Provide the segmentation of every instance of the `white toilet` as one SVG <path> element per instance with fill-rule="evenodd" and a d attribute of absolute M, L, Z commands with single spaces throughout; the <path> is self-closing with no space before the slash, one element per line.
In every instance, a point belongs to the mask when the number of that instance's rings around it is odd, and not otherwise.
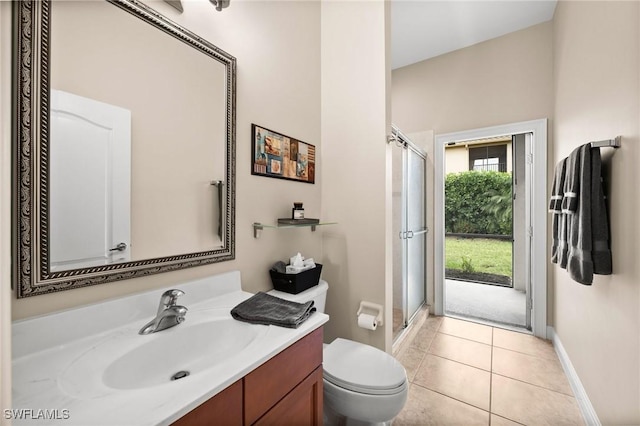
<path fill-rule="evenodd" d="M 406 401 L 408 392 L 408 383 L 405 368 L 394 358 L 385 352 L 371 346 L 345 339 L 339 338 L 330 343 L 324 345 L 323 358 L 324 414 L 326 423 L 330 425 L 337 424 L 357 425 L 390 424 L 393 419 L 402 409 Z M 313 300 L 315 308 L 320 312 L 324 312 L 328 284 L 321 279 L 318 285 L 298 294 L 291 294 L 273 290 L 268 293 L 274 296 L 301 303 Z"/>

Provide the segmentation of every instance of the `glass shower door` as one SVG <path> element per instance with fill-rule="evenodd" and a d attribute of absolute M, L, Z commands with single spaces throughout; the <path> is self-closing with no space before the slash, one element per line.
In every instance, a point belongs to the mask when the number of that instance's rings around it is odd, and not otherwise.
<path fill-rule="evenodd" d="M 426 236 L 427 232 L 426 221 L 425 178 L 425 158 L 413 149 L 407 148 L 407 185 L 406 246 L 407 300 L 407 321 L 411 319 L 425 302 L 426 264 Z"/>
<path fill-rule="evenodd" d="M 393 220 L 394 234 L 398 237 L 394 239 L 393 250 L 393 275 L 394 279 L 393 290 L 393 333 L 394 339 L 399 336 L 425 302 L 426 282 L 426 168 L 426 154 L 407 139 L 395 128 L 396 144 L 402 149 L 393 149 Z"/>

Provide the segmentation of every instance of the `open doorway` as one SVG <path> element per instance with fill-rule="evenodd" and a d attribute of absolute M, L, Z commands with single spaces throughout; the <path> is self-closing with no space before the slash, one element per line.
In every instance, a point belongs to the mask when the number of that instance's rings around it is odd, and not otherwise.
<path fill-rule="evenodd" d="M 446 315 L 481 321 L 508 327 L 531 330 L 531 320 L 528 309 L 531 304 L 527 276 L 530 261 L 527 208 L 530 194 L 530 183 L 527 179 L 526 151 L 532 136 L 528 134 L 504 135 L 473 140 L 450 142 L 445 146 L 445 221 L 445 263 L 444 310 Z"/>
<path fill-rule="evenodd" d="M 530 316 L 527 321 L 533 334 L 539 337 L 546 338 L 547 331 L 546 308 L 547 297 L 546 278 L 547 253 L 546 248 L 547 223 L 546 172 L 547 119 L 541 119 L 446 134 L 436 135 L 434 148 L 434 306 L 435 315 L 445 315 L 445 229 L 445 148 L 450 143 L 466 142 L 498 137 L 506 135 L 528 135 L 529 140 L 524 155 L 526 179 L 530 184 L 530 194 L 524 198 L 529 202 L 525 207 L 525 216 L 528 224 L 520 228 L 527 238 L 525 246 L 527 262 L 523 272 L 530 302 L 526 302 L 525 314 Z M 494 167 L 496 157 L 489 155 L 474 164 Z M 512 264 L 512 281 L 516 273 Z M 503 287 L 490 286 L 499 289 Z"/>

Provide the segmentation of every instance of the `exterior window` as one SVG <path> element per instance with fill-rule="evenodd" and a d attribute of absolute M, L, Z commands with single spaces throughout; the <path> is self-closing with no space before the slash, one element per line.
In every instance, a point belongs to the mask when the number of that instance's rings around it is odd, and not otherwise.
<path fill-rule="evenodd" d="M 507 170 L 506 158 L 507 154 L 507 144 L 502 145 L 486 146 L 485 147 L 469 148 L 469 170 L 482 171 L 493 171 L 506 172 Z"/>
<path fill-rule="evenodd" d="M 488 171 L 486 170 L 495 171 L 499 171 L 499 158 L 483 158 L 474 160 L 473 170 L 480 171 Z"/>

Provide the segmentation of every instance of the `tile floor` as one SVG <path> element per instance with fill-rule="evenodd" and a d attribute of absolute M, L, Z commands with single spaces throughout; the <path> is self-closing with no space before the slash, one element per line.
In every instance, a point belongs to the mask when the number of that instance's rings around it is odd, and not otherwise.
<path fill-rule="evenodd" d="M 524 424 L 529 425 L 580 425 L 584 424 L 572 391 L 551 343 L 530 335 L 446 317 L 429 317 L 409 344 L 398 355 L 398 359 L 405 366 L 410 383 L 408 400 L 403 410 L 394 421 L 394 425 L 488 425 L 495 426 Z"/>

